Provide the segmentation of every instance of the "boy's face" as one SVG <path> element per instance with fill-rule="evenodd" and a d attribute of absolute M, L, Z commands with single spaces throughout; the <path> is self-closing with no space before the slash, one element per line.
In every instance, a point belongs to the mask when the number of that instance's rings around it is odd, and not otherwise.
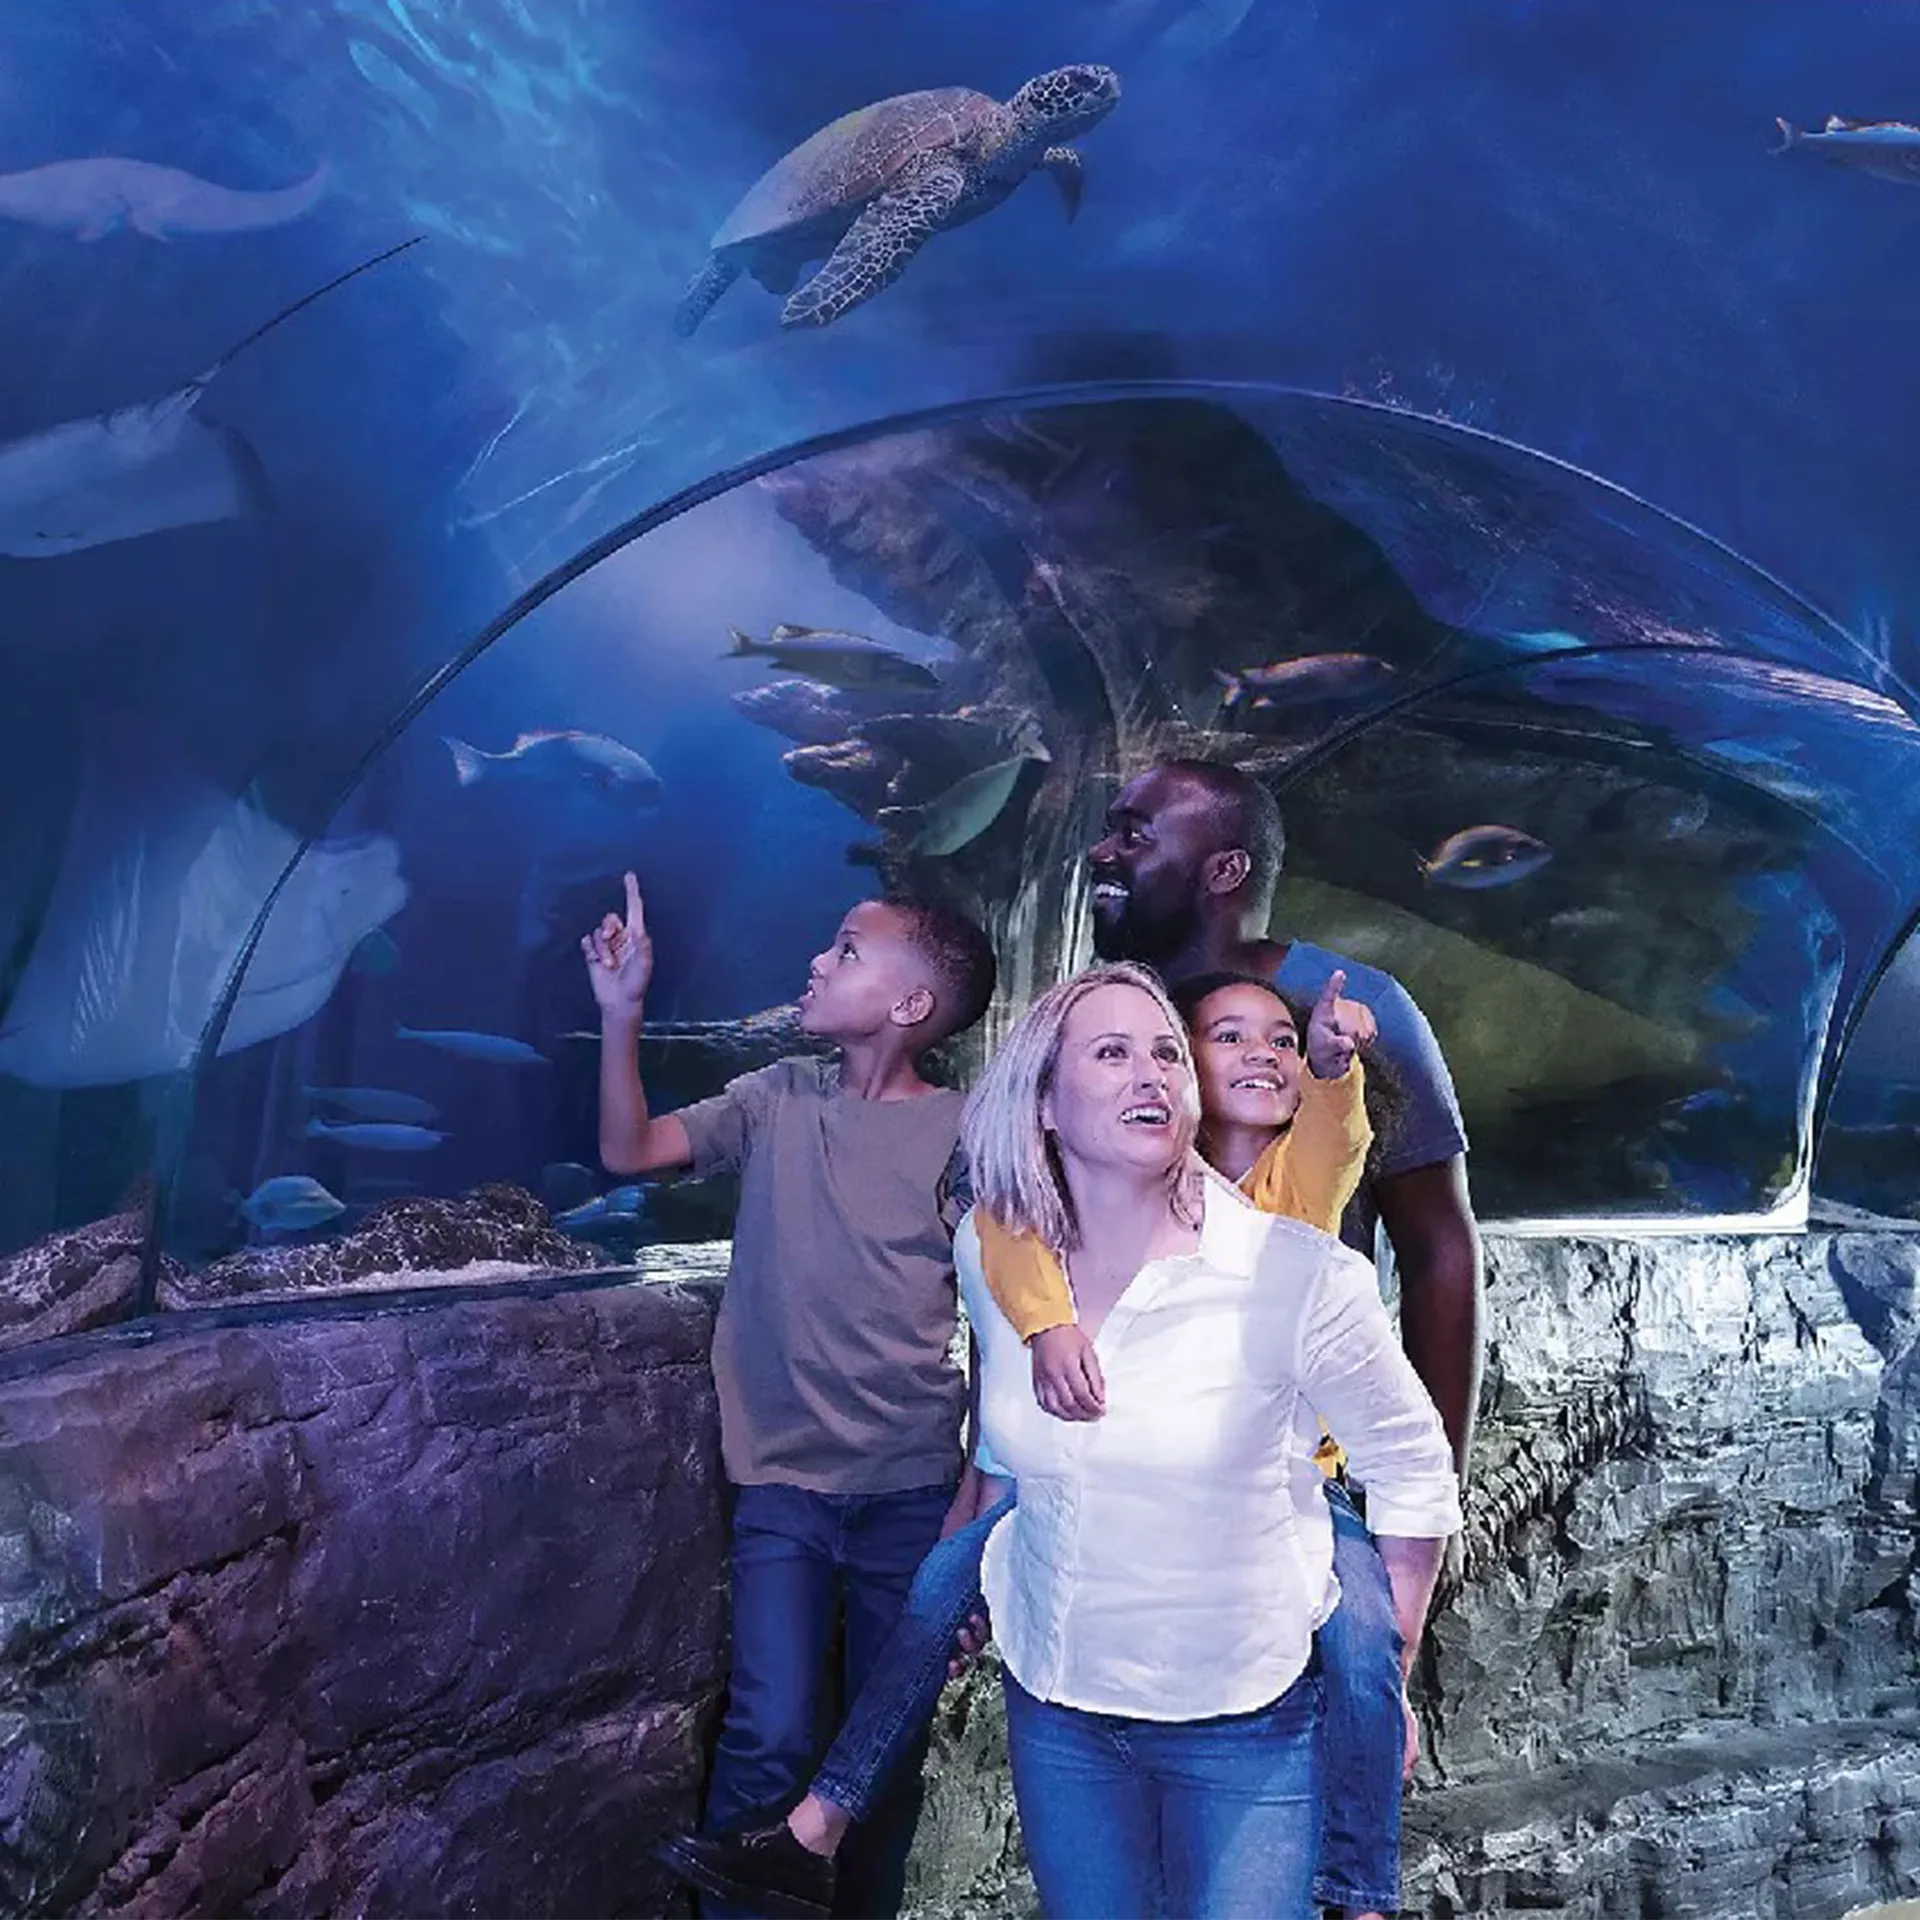
<path fill-rule="evenodd" d="M 874 1037 L 890 1026 L 905 1028 L 926 1023 L 935 1007 L 928 965 L 913 942 L 907 918 L 882 903 L 868 900 L 850 909 L 829 946 L 810 962 L 808 984 L 797 1003 L 803 1032 L 842 1042 Z"/>
<path fill-rule="evenodd" d="M 1203 1113 L 1211 1123 L 1277 1130 L 1291 1123 L 1299 1103 L 1300 1044 L 1293 1017 L 1279 997 L 1256 985 L 1235 983 L 1215 990 L 1194 1009 L 1192 1040 Z"/>

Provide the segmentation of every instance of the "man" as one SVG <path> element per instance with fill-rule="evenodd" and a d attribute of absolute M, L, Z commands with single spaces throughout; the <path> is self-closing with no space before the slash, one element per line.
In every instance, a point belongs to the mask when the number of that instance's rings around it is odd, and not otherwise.
<path fill-rule="evenodd" d="M 1399 1277 L 1402 1339 L 1440 1414 L 1464 1482 L 1479 1386 L 1481 1253 L 1464 1174 L 1466 1141 L 1448 1069 L 1424 1015 L 1392 976 L 1301 942 L 1266 937 L 1284 850 L 1284 833 L 1276 802 L 1257 780 L 1233 767 L 1194 759 L 1159 761 L 1124 787 L 1108 810 L 1105 835 L 1089 852 L 1095 952 L 1151 965 L 1169 983 L 1210 971 L 1242 972 L 1271 978 L 1280 991 L 1311 1002 L 1338 968 L 1361 1005 L 1348 1013 L 1363 1035 L 1377 1023 L 1374 1045 L 1403 1086 L 1408 1109 L 1380 1165 L 1348 1214 L 1348 1235 L 1371 1255 L 1374 1220 L 1386 1227 Z"/>

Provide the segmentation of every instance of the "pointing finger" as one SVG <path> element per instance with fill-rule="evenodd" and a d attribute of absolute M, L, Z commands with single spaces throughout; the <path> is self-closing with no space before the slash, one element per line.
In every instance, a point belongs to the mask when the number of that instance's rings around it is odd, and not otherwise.
<path fill-rule="evenodd" d="M 644 935 L 645 928 L 643 907 L 636 874 L 630 870 L 624 874 L 627 910 L 627 927 L 636 935 Z"/>

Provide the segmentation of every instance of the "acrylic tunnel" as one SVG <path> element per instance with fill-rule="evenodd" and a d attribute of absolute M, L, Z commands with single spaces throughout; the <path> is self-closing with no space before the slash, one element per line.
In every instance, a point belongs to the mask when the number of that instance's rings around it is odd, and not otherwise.
<path fill-rule="evenodd" d="M 339 0 L 299 9 L 74 2 L 0 23 L 0 658 L 0 1910 L 35 1914 L 680 1912 L 652 1849 L 695 1817 L 726 1674 L 724 1483 L 706 1355 L 739 1182 L 609 1172 L 598 1126 L 601 1032 L 579 945 L 638 874 L 656 961 L 638 1058 L 655 1111 L 677 1111 L 798 1050 L 808 965 L 855 902 L 906 894 L 977 920 L 999 963 L 993 1006 L 928 1069 L 966 1084 L 1034 997 L 1091 955 L 1090 850 L 1124 781 L 1168 757 L 1230 763 L 1279 801 L 1287 843 L 1270 931 L 1392 974 L 1426 1013 L 1457 1094 L 1485 1275 L 1465 1539 L 1415 1674 L 1424 1737 L 1400 1854 L 1407 1911 L 1833 1916 L 1920 1891 L 1916 1287 L 1920 1282 L 1920 394 L 1910 336 L 1920 198 L 1920 11 L 1760 3 L 1325 7 L 1302 0 L 816 0 L 594 6 L 586 0 Z M 944 1711 L 906 1898 L 915 1913 L 1035 1914 L 992 1689 L 976 1670 Z M 1419 1256 L 1364 1209 L 1349 1225 L 1394 1294 Z"/>

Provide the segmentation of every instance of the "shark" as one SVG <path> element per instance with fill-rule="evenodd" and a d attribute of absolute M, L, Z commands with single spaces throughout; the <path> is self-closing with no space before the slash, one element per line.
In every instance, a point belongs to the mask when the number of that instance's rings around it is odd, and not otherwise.
<path fill-rule="evenodd" d="M 184 234 L 228 234 L 277 227 L 304 216 L 325 193 L 329 168 L 324 162 L 304 180 L 284 189 L 260 192 L 231 189 L 171 167 L 115 155 L 54 162 L 0 177 L 0 218 L 10 218 L 93 242 L 122 227 L 162 242 Z"/>
<path fill-rule="evenodd" d="M 260 512 L 271 503 L 264 468 L 244 435 L 204 419 L 199 406 L 209 386 L 238 356 L 295 314 L 358 275 L 419 243 L 418 235 L 365 260 L 284 308 L 219 356 L 206 370 L 171 392 L 114 411 L 58 424 L 0 444 L 0 555 L 43 560 L 155 533 Z"/>
<path fill-rule="evenodd" d="M 1823 129 L 1804 132 L 1781 117 L 1775 120 L 1782 137 L 1773 152 L 1799 151 L 1813 154 L 1897 184 L 1920 185 L 1920 126 L 1898 121 L 1871 121 L 1830 115 Z"/>

